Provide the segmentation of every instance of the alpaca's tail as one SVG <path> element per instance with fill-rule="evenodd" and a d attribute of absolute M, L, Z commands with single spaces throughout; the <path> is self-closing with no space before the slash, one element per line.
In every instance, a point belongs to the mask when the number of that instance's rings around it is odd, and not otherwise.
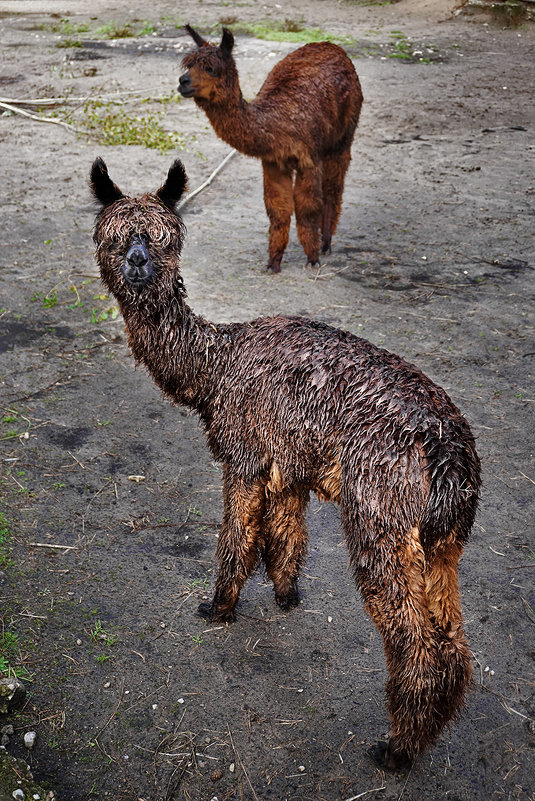
<path fill-rule="evenodd" d="M 430 484 L 429 494 L 425 510 L 419 523 L 420 539 L 426 555 L 430 555 L 437 546 L 453 537 L 461 545 L 466 541 L 472 527 L 477 509 L 481 481 L 480 476 L 480 463 L 475 447 L 474 438 L 465 420 L 460 415 L 452 419 L 446 419 L 436 427 L 429 430 L 422 443 Z"/>

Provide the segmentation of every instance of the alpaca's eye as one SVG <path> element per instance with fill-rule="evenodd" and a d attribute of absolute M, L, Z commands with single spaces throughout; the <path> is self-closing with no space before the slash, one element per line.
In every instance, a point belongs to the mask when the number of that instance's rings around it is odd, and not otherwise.
<path fill-rule="evenodd" d="M 206 72 L 211 76 L 213 77 L 217 77 L 218 73 L 218 71 L 217 67 L 210 66 L 206 68 Z"/>

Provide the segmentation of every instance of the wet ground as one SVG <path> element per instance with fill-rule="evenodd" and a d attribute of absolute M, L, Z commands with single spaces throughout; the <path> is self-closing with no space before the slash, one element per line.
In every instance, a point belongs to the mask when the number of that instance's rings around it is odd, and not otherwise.
<path fill-rule="evenodd" d="M 150 12 L 124 3 L 92 11 L 30 2 L 0 3 L 0 25 L 5 61 L 0 81 L 3 98 L 71 98 L 68 121 L 79 128 L 87 123 L 86 97 L 103 97 L 127 117 L 162 113 L 163 128 L 179 133 L 183 147 L 164 154 L 141 146 L 108 146 L 64 128 L 17 115 L 1 117 L 2 186 L 2 278 L 0 334 L 2 512 L 12 534 L 2 542 L 3 655 L 26 680 L 31 694 L 7 749 L 21 756 L 23 732 L 38 731 L 29 760 L 37 778 L 56 787 L 60 801 L 87 799 L 336 801 L 355 798 L 416 800 L 535 799 L 535 702 L 534 381 L 534 37 L 531 29 L 504 30 L 460 16 L 450 19 L 430 2 L 411 15 L 405 5 L 363 6 L 322 1 L 292 7 L 294 18 L 352 40 L 346 45 L 361 78 L 365 98 L 333 251 L 318 270 L 307 267 L 294 230 L 280 276 L 266 275 L 267 234 L 259 162 L 238 155 L 184 213 L 188 236 L 181 263 L 192 308 L 212 320 L 228 321 L 281 312 L 303 314 L 350 330 L 406 357 L 442 385 L 465 413 L 477 437 L 485 477 L 480 510 L 460 571 L 466 627 L 475 662 L 475 683 L 459 723 L 406 774 L 384 775 L 367 756 L 367 748 L 389 728 L 384 703 L 385 666 L 380 639 L 354 590 L 336 507 L 312 502 L 309 514 L 310 546 L 299 609 L 282 615 L 261 571 L 245 585 L 237 622 L 229 627 L 205 624 L 195 609 L 213 590 L 222 475 L 205 445 L 196 418 L 166 403 L 143 370 L 134 370 L 120 320 L 97 278 L 90 239 L 94 212 L 86 183 L 93 157 L 103 155 L 114 179 L 129 194 L 158 188 L 176 154 L 183 158 L 193 190 L 229 152 L 191 101 L 173 99 L 181 56 L 191 45 L 174 21 L 196 24 L 288 17 L 291 11 L 277 6 L 157 3 L 150 13 L 157 35 L 111 40 L 82 35 L 80 46 L 69 45 L 79 34 L 63 26 L 146 19 Z M 237 35 L 236 55 L 245 95 L 254 95 L 268 71 L 293 45 Z"/>

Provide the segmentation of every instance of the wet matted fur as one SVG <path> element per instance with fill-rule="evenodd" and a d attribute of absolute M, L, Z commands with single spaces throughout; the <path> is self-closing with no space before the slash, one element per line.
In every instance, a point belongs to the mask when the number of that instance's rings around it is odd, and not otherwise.
<path fill-rule="evenodd" d="M 223 519 L 217 549 L 219 568 L 213 600 L 201 610 L 213 621 L 233 621 L 241 588 L 261 558 L 274 585 L 276 602 L 284 609 L 298 605 L 298 575 L 306 554 L 305 512 L 311 489 L 322 499 L 337 501 L 354 574 L 368 611 L 382 636 L 389 674 L 386 688 L 391 724 L 391 741 L 377 747 L 376 756 L 384 767 L 401 767 L 434 743 L 446 724 L 458 715 L 471 674 L 471 658 L 462 625 L 457 566 L 476 514 L 480 484 L 480 465 L 470 427 L 446 393 L 412 364 L 351 334 L 308 319 L 281 316 L 219 326 L 205 320 L 188 308 L 179 262 L 185 228 L 173 209 L 186 184 L 182 163 L 175 161 L 163 186 L 156 193 L 127 198 L 109 178 L 105 164 L 98 158 L 91 171 L 91 187 L 102 208 L 96 219 L 94 236 L 102 280 L 120 304 L 132 353 L 172 402 L 189 406 L 199 413 L 213 454 L 223 465 Z"/>

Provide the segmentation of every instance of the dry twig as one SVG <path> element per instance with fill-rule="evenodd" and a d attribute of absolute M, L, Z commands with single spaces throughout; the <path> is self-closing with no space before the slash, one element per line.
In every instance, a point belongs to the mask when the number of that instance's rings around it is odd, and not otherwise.
<path fill-rule="evenodd" d="M 199 187 L 190 193 L 177 205 L 176 210 L 179 211 L 188 203 L 210 185 L 217 175 L 225 166 L 228 162 L 235 154 L 237 151 L 233 148 L 218 166 L 211 174 L 207 180 L 202 183 Z"/>

